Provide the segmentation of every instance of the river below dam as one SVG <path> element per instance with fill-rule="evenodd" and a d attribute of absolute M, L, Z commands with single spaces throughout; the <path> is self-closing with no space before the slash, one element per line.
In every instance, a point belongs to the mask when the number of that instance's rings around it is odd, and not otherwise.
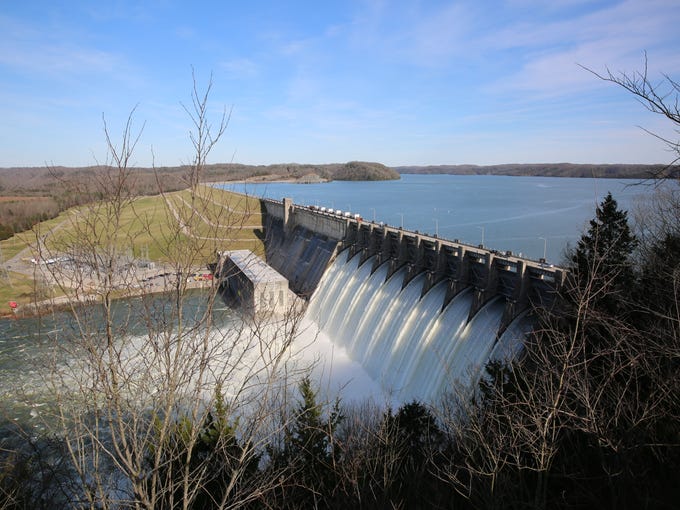
<path fill-rule="evenodd" d="M 50 387 L 54 382 L 54 375 L 64 371 L 77 372 L 79 360 L 73 353 L 78 351 L 83 318 L 86 317 L 88 334 L 95 334 L 99 328 L 104 339 L 103 322 L 97 318 L 98 307 L 93 305 L 75 321 L 70 313 L 60 312 L 44 316 L 0 321 L 0 439 L 5 433 L 1 432 L 6 426 L 18 425 L 28 432 L 39 433 L 50 423 L 50 416 L 55 410 L 54 394 Z M 309 373 L 317 386 L 320 399 L 331 401 L 339 397 L 346 401 L 358 401 L 370 397 L 377 403 L 385 403 L 388 397 L 359 364 L 353 360 L 311 321 L 301 315 L 297 321 L 292 343 L 286 355 L 287 371 L 292 374 L 290 383 L 295 387 L 302 374 Z M 173 298 L 163 295 L 155 295 L 142 298 L 121 299 L 115 303 L 114 316 L 119 316 L 120 343 L 128 346 L 126 350 L 143 352 L 152 348 L 151 335 L 155 332 L 150 328 L 141 299 L 152 299 L 161 304 Z M 231 335 L 240 335 L 243 342 L 249 336 L 239 313 L 217 300 L 212 311 L 212 337 L 217 342 L 223 342 Z M 205 309 L 209 291 L 194 290 L 189 293 L 185 301 L 185 320 L 191 321 Z M 226 356 L 216 356 L 214 370 L 218 371 Z M 242 357 L 240 361 L 247 365 L 256 361 Z M 59 391 L 69 390 L 63 387 Z"/>
<path fill-rule="evenodd" d="M 473 245 L 483 244 L 489 248 L 504 251 L 508 250 L 536 260 L 544 256 L 551 262 L 557 264 L 562 261 L 565 247 L 576 242 L 595 213 L 595 208 L 610 191 L 621 208 L 631 211 L 643 198 L 651 193 L 652 187 L 634 180 L 573 178 L 494 176 L 422 175 L 406 174 L 393 181 L 338 181 L 308 184 L 282 183 L 220 184 L 223 188 L 253 196 L 279 199 L 290 197 L 297 204 L 323 206 L 359 214 L 364 218 L 411 230 L 436 234 L 440 237 Z"/>

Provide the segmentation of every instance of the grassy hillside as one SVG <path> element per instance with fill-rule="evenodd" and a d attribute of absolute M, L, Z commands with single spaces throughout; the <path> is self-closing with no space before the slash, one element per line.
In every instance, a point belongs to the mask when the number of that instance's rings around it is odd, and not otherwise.
<path fill-rule="evenodd" d="M 256 234 L 262 231 L 262 223 L 259 200 L 250 197 L 246 197 L 210 187 L 199 187 L 198 194 L 192 197 L 188 190 L 174 192 L 156 196 L 138 198 L 132 201 L 122 210 L 119 222 L 113 223 L 107 217 L 108 211 L 106 203 L 98 203 L 78 208 L 71 213 L 72 219 L 63 223 L 45 242 L 51 252 L 58 252 L 76 242 L 75 236 L 88 232 L 95 238 L 115 239 L 120 250 L 129 249 L 136 258 L 147 253 L 151 260 L 165 262 L 175 243 L 190 242 L 195 247 L 200 245 L 202 256 L 201 263 L 214 262 L 215 250 L 247 248 L 259 253 L 263 253 L 263 244 Z"/>
<path fill-rule="evenodd" d="M 39 268 L 30 259 L 55 259 L 61 257 L 77 257 L 79 248 L 94 244 L 114 250 L 124 256 L 151 260 L 162 264 L 176 258 L 178 251 L 186 249 L 192 265 L 199 266 L 214 262 L 216 250 L 247 249 L 261 255 L 265 252 L 262 237 L 262 219 L 259 200 L 201 185 L 194 196 L 187 190 L 149 197 L 140 197 L 132 200 L 124 206 L 115 220 L 109 202 L 98 202 L 70 209 L 53 219 L 39 223 L 32 229 L 0 242 L 2 271 L 0 275 L 4 280 L 0 286 L 0 302 L 16 301 L 20 303 L 29 302 L 45 289 L 38 289 L 40 280 L 35 273 Z"/>
<path fill-rule="evenodd" d="M 116 170 L 103 166 L 78 168 L 54 167 L 0 168 L 0 240 L 8 238 L 15 232 L 20 232 L 69 208 L 95 202 L 102 197 L 100 192 L 102 183 L 109 182 Z M 355 161 L 343 164 L 302 165 L 293 163 L 258 166 L 235 164 L 218 164 L 206 165 L 201 169 L 200 182 L 214 182 L 240 180 L 292 180 L 300 182 L 319 182 L 331 180 L 383 180 L 401 178 L 397 172 L 381 164 Z M 192 180 L 192 168 L 188 166 L 177 167 L 141 168 L 130 169 L 125 184 L 127 193 L 136 196 L 151 196 L 163 192 L 168 193 L 188 188 Z"/>

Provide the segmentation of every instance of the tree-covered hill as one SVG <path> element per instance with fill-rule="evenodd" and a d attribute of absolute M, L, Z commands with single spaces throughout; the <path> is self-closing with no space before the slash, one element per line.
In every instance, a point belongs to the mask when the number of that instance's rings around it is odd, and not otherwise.
<path fill-rule="evenodd" d="M 645 179 L 663 177 L 677 176 L 680 171 L 679 167 L 659 164 L 653 165 L 631 164 L 602 164 L 540 163 L 538 164 L 506 164 L 482 166 L 478 165 L 442 165 L 420 166 L 398 166 L 393 168 L 401 174 L 442 174 L 465 175 L 492 175 L 525 176 L 572 177 L 585 178 L 616 178 Z"/>
<path fill-rule="evenodd" d="M 97 191 L 102 183 L 107 182 L 116 170 L 105 166 L 85 167 L 46 167 L 0 168 L 0 200 L 0 225 L 0 239 L 7 238 L 14 232 L 20 232 L 43 220 L 55 217 L 59 212 L 75 206 L 101 199 L 101 193 Z M 239 164 L 218 164 L 206 165 L 201 168 L 200 181 L 207 183 L 238 180 L 316 182 L 336 180 L 377 180 L 400 179 L 399 173 L 379 163 L 353 161 L 345 164 L 301 164 L 293 163 L 256 166 Z M 157 195 L 159 191 L 170 192 L 186 189 L 192 185 L 190 178 L 194 173 L 189 165 L 176 167 L 138 168 L 131 169 L 129 177 L 124 184 L 126 193 L 135 196 Z"/>
<path fill-rule="evenodd" d="M 201 182 L 212 182 L 251 179 L 274 180 L 379 180 L 400 179 L 399 173 L 379 163 L 353 161 L 348 163 L 316 164 L 283 163 L 268 165 L 249 165 L 234 163 L 221 163 L 206 165 L 202 168 Z M 29 195 L 50 195 L 60 182 L 76 179 L 80 181 L 86 180 L 98 173 L 106 171 L 106 167 L 99 166 L 83 167 L 24 167 L 0 168 L 0 194 Z M 140 167 L 134 169 L 134 193 L 139 194 L 151 194 L 158 191 L 158 182 L 167 191 L 175 191 L 188 187 L 185 177 L 190 172 L 190 166 L 185 166 L 148 168 Z"/>

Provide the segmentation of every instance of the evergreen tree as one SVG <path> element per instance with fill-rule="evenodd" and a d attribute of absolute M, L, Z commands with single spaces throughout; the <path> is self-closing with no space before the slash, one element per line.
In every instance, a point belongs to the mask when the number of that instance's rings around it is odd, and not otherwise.
<path fill-rule="evenodd" d="M 188 502 L 184 508 L 207 510 L 222 508 L 222 500 L 229 502 L 233 500 L 238 501 L 238 492 L 246 486 L 257 470 L 260 457 L 255 452 L 252 444 L 248 442 L 242 443 L 237 439 L 238 419 L 231 422 L 220 384 L 215 389 L 213 409 L 197 423 L 192 422 L 189 416 L 180 416 L 165 441 L 160 443 L 162 462 L 158 472 L 168 487 L 163 487 L 164 492 L 155 507 L 161 509 L 181 508 L 180 502 Z M 205 473 L 199 485 L 192 483 L 188 490 L 190 494 L 184 493 L 187 489 L 183 484 L 183 476 L 186 470 L 192 473 Z M 150 470 L 156 450 L 148 451 Z M 160 417 L 156 417 L 156 421 L 160 424 Z"/>
<path fill-rule="evenodd" d="M 339 401 L 336 401 L 330 410 L 326 410 L 324 405 L 317 402 L 317 395 L 309 378 L 305 377 L 300 383 L 298 388 L 301 398 L 293 414 L 292 424 L 286 427 L 284 442 L 280 449 L 270 445 L 267 451 L 271 459 L 270 471 L 279 473 L 282 483 L 274 497 L 278 499 L 276 506 L 280 508 L 328 508 L 332 499 L 336 473 L 334 469 L 337 455 L 334 443 L 334 437 L 337 427 L 342 420 Z"/>
<path fill-rule="evenodd" d="M 628 224 L 627 212 L 619 209 L 616 201 L 609 192 L 596 211 L 596 217 L 590 221 L 590 227 L 587 233 L 583 234 L 571 259 L 578 289 L 582 290 L 587 287 L 595 293 L 597 304 L 601 305 L 607 310 L 613 312 L 621 307 L 621 294 L 627 292 L 634 281 L 634 274 L 631 256 L 638 243 Z"/>
<path fill-rule="evenodd" d="M 382 425 L 380 458 L 388 475 L 379 506 L 383 508 L 438 508 L 446 498 L 440 490 L 439 483 L 434 474 L 444 442 L 444 437 L 432 412 L 423 404 L 415 400 L 401 406 L 394 415 L 389 408 L 385 414 Z"/>

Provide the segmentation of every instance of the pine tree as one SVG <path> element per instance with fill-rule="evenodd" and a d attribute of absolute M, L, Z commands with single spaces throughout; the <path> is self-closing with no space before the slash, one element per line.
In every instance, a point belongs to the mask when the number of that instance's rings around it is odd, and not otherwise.
<path fill-rule="evenodd" d="M 329 506 L 336 480 L 335 466 L 337 455 L 334 439 L 337 428 L 343 417 L 340 412 L 340 402 L 336 401 L 332 406 L 318 402 L 316 392 L 309 377 L 304 377 L 298 387 L 301 399 L 293 412 L 292 422 L 285 429 L 283 444 L 277 448 L 271 444 L 268 449 L 268 454 L 271 459 L 271 469 L 278 473 L 283 482 L 274 496 L 277 508 L 316 508 Z"/>
<path fill-rule="evenodd" d="M 637 241 L 628 224 L 627 212 L 619 209 L 616 201 L 609 192 L 596 211 L 596 217 L 590 221 L 590 229 L 579 239 L 575 253 L 571 256 L 572 268 L 576 277 L 578 288 L 583 289 L 588 286 L 596 292 L 598 303 L 611 311 L 615 311 L 621 305 L 621 295 L 629 291 L 634 279 L 634 274 L 631 256 L 637 245 Z"/>

